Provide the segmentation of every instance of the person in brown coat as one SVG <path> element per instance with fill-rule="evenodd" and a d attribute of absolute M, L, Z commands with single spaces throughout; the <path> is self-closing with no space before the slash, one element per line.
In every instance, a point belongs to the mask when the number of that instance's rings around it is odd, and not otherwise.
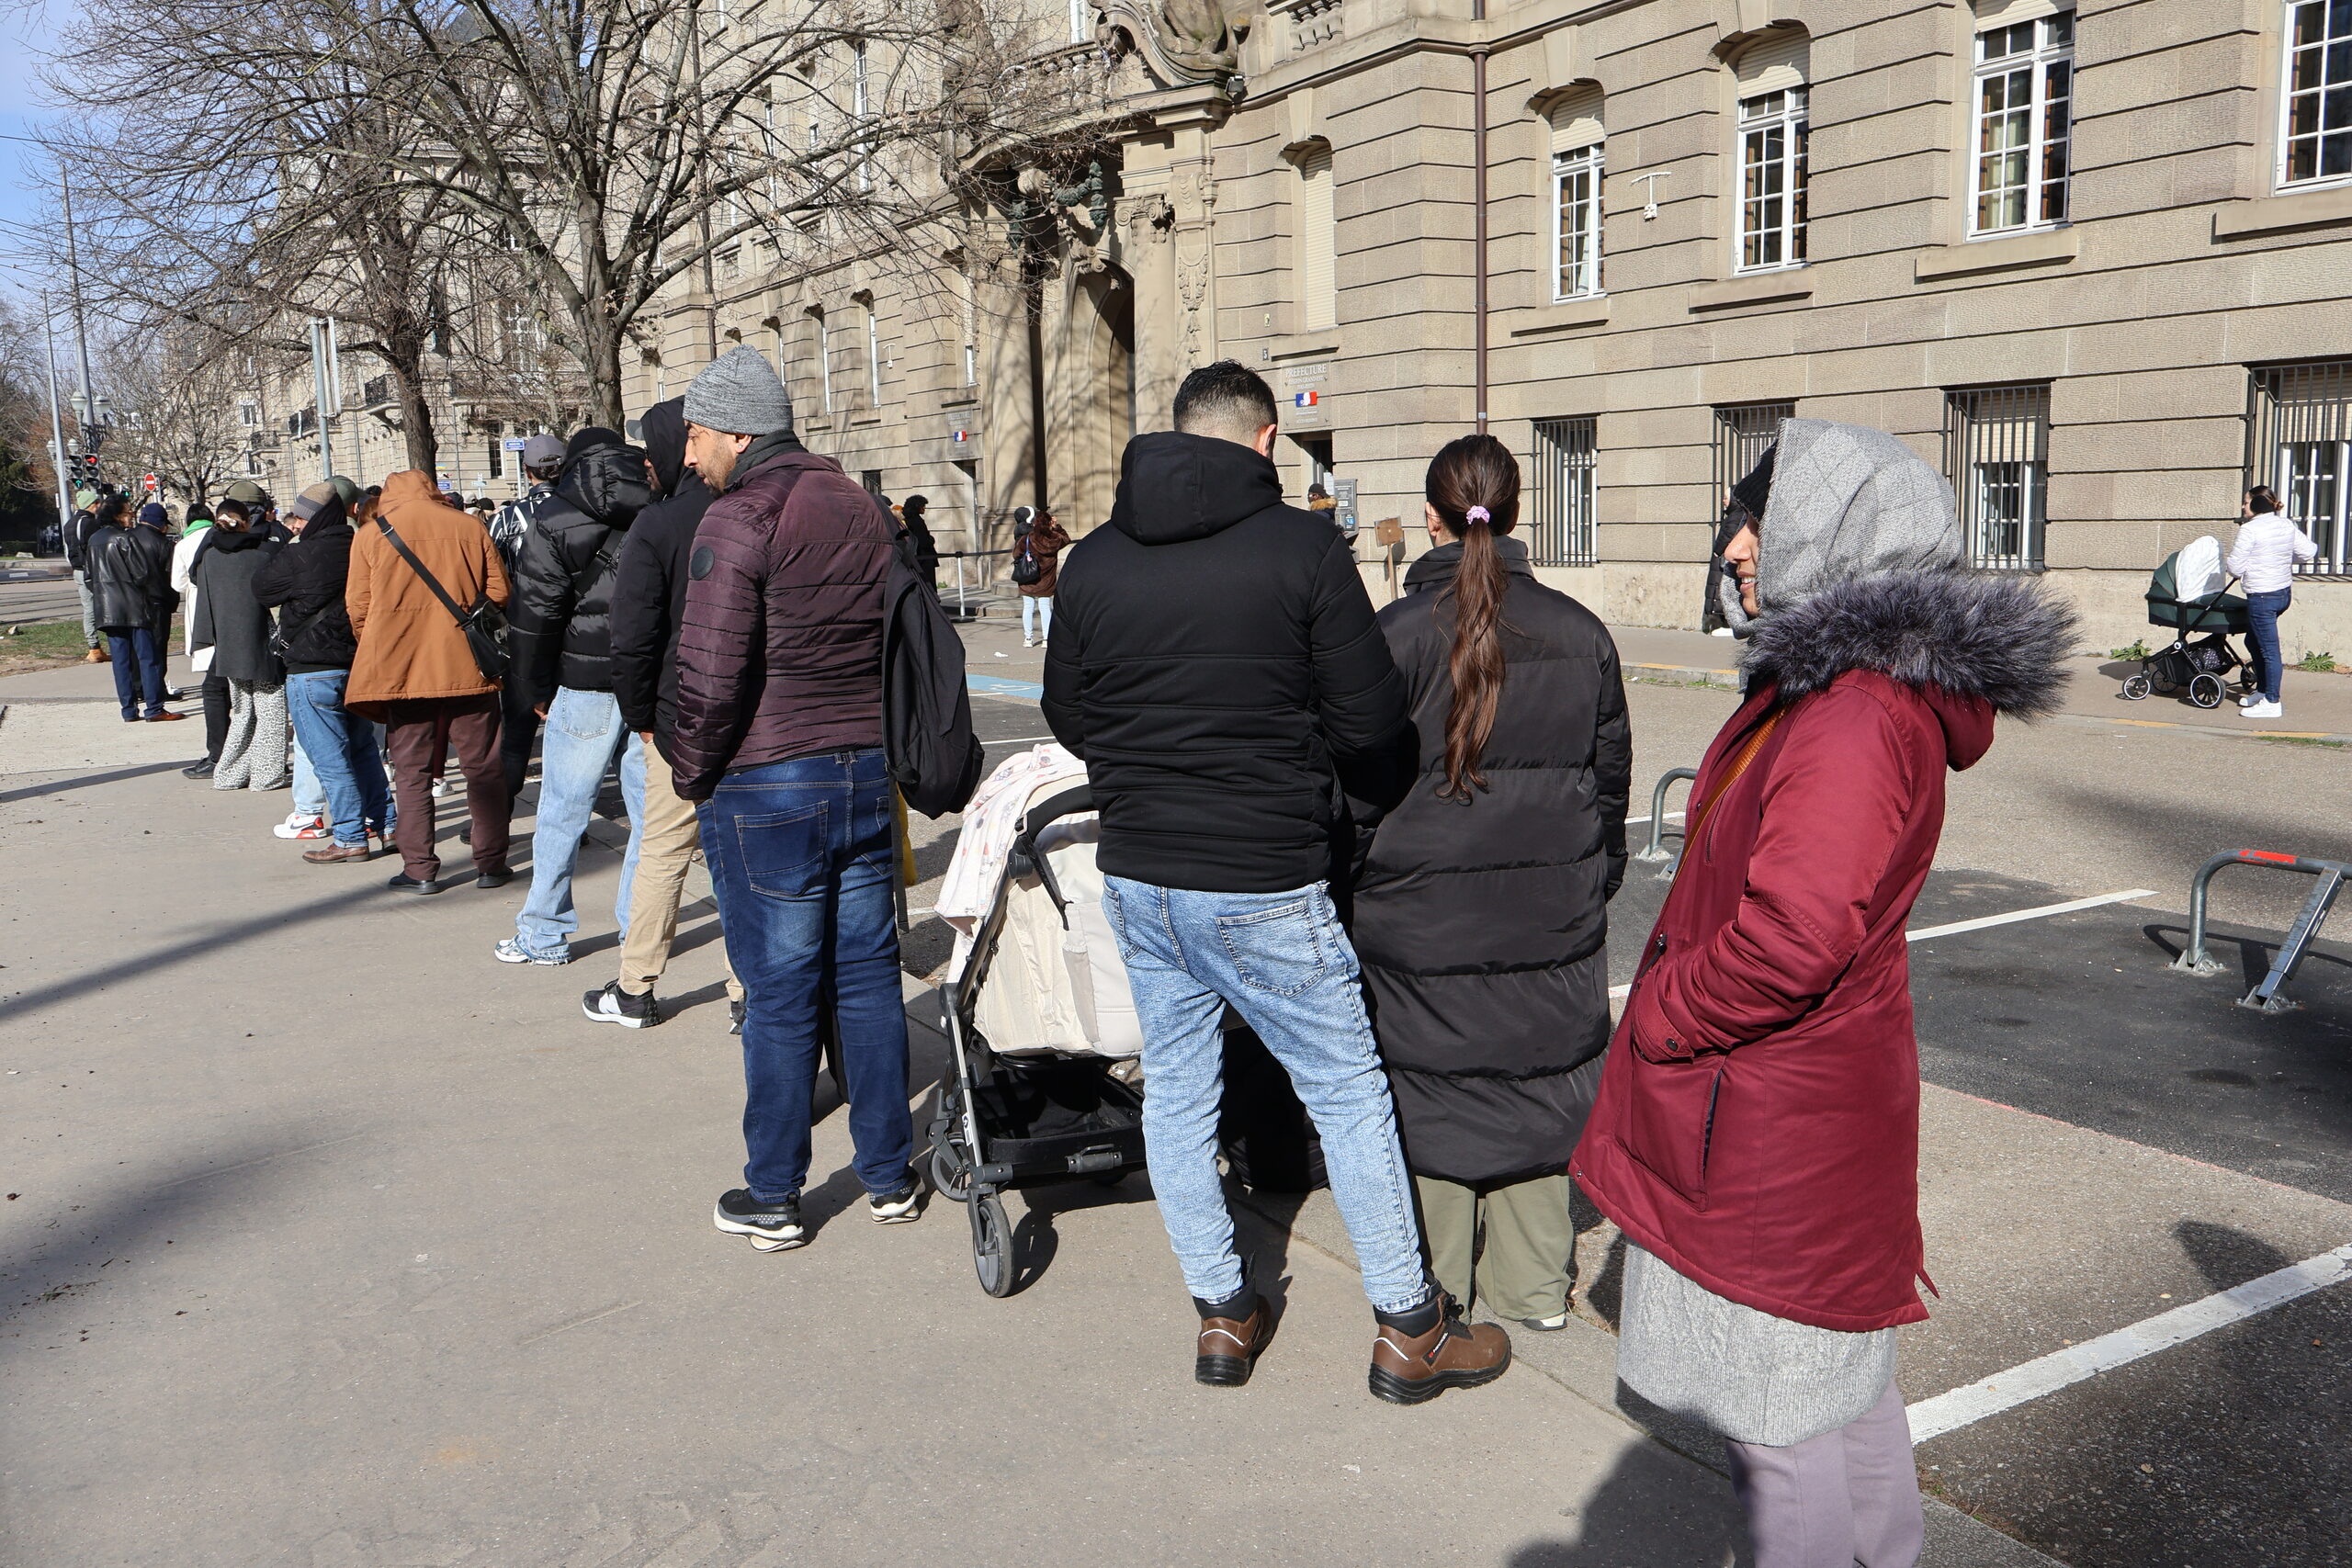
<path fill-rule="evenodd" d="M 1048 510 L 1033 513 L 1026 507 L 1016 509 L 1015 580 L 1022 596 L 1024 647 L 1044 647 L 1050 634 L 1053 603 L 1057 581 L 1058 555 L 1071 541 Z M 1022 581 L 1023 570 L 1033 565 L 1036 572 L 1034 581 Z"/>
<path fill-rule="evenodd" d="M 507 882 L 509 797 L 499 750 L 501 682 L 484 675 L 455 615 L 418 573 L 421 567 L 457 606 L 469 610 L 484 599 L 503 607 L 510 587 L 484 525 L 445 501 L 429 474 L 407 469 L 387 479 L 378 516 L 355 534 L 345 603 L 357 646 L 345 696 L 345 707 L 386 725 L 396 800 L 395 842 L 404 866 L 388 884 L 394 890 L 429 895 L 439 890 L 431 779 L 453 743 L 466 781 L 478 886 L 495 887 Z M 413 568 L 391 542 L 394 533 L 417 561 Z"/>

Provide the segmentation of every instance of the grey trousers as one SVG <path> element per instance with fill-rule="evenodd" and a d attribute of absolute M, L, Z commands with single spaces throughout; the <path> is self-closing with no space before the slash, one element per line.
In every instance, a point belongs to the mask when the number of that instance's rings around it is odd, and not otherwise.
<path fill-rule="evenodd" d="M 84 640 L 87 647 L 94 649 L 103 646 L 105 639 L 96 626 L 94 595 L 85 571 L 76 570 L 73 573 L 82 615 Z"/>
<path fill-rule="evenodd" d="M 1735 1490 L 1748 1517 L 1757 1568 L 1915 1568 L 1924 1549 L 1924 1521 L 1907 1418 L 1900 1391 L 1891 1381 L 1876 1406 L 1844 1427 L 1786 1448 L 1728 1441 L 1725 1447 Z"/>

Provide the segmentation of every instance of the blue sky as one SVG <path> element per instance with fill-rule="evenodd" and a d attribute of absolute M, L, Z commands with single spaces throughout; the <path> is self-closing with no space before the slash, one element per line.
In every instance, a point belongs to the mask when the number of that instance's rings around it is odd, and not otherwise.
<path fill-rule="evenodd" d="M 35 51 L 45 42 L 49 14 L 66 15 L 70 0 L 46 0 L 46 4 L 0 7 L 0 132 L 20 137 L 36 131 L 49 118 L 38 102 L 40 61 Z M 15 234 L 17 226 L 37 223 L 46 216 L 51 204 L 49 184 L 34 149 L 19 141 L 0 141 L 0 261 L 17 249 Z M 29 279 L 10 270 L 0 270 L 0 288 L 14 292 L 23 289 Z"/>

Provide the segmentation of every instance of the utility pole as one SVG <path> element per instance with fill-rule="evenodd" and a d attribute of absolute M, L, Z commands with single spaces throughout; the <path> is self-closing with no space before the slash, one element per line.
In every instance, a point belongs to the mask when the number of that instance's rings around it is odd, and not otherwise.
<path fill-rule="evenodd" d="M 61 165 L 61 190 L 70 284 L 72 311 L 79 361 L 80 383 L 79 416 L 85 446 L 94 452 L 97 445 L 91 435 L 97 423 L 97 410 L 93 395 L 92 377 L 72 210 L 70 176 Z"/>
<path fill-rule="evenodd" d="M 71 496 L 66 467 L 67 462 L 54 358 L 56 350 L 53 327 L 47 290 L 40 291 L 43 317 L 46 346 L 45 367 L 51 409 L 53 468 L 56 484 L 62 548 L 64 541 L 64 532 L 72 518 Z"/>

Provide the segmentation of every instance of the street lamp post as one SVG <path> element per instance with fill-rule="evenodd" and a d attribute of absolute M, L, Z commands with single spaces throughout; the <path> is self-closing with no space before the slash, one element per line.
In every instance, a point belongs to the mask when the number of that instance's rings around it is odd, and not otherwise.
<path fill-rule="evenodd" d="M 96 443 L 90 437 L 98 415 L 93 394 L 92 377 L 72 208 L 70 176 L 61 165 L 61 196 L 69 276 L 71 307 L 78 353 L 80 381 L 79 417 L 84 428 L 82 432 L 85 445 L 95 452 Z"/>
<path fill-rule="evenodd" d="M 53 469 L 56 484 L 60 527 L 60 546 L 63 547 L 66 529 L 70 525 L 72 515 L 70 490 L 66 471 L 66 455 L 54 358 L 56 349 L 47 289 L 40 290 L 46 344 L 45 367 L 51 411 Z"/>

